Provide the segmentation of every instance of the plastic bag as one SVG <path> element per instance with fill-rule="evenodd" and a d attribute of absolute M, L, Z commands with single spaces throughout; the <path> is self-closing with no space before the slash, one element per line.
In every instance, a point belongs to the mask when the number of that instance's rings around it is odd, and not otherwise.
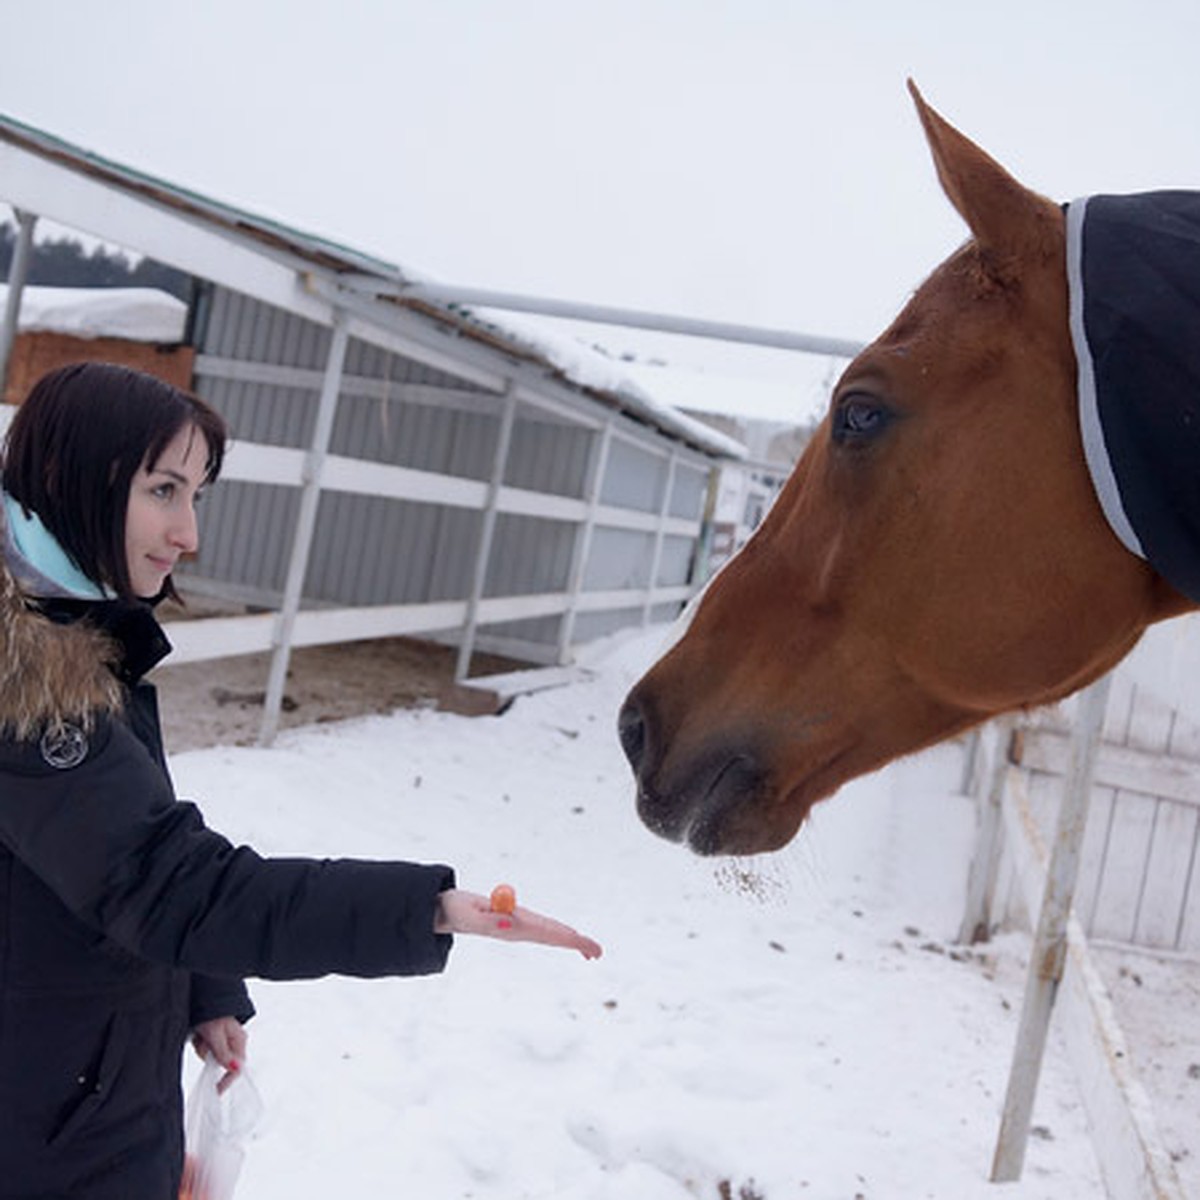
<path fill-rule="evenodd" d="M 217 1085 L 226 1072 L 212 1055 L 207 1054 L 201 1072 L 186 1100 L 185 1161 L 179 1196 L 181 1200 L 231 1200 L 244 1160 L 246 1143 L 262 1116 L 263 1108 L 260 1096 L 244 1067 L 224 1093 L 218 1093 Z"/>

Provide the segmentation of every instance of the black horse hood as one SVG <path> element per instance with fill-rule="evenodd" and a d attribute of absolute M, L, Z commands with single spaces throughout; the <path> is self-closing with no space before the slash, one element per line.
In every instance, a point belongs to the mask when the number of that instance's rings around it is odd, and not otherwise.
<path fill-rule="evenodd" d="M 1066 209 L 1071 332 L 1078 366 L 1078 400 L 1084 447 L 1092 480 L 1110 526 L 1129 550 L 1145 560 L 1179 591 L 1200 603 L 1200 192 L 1162 191 L 1128 196 L 1099 195 L 1072 202 Z"/>

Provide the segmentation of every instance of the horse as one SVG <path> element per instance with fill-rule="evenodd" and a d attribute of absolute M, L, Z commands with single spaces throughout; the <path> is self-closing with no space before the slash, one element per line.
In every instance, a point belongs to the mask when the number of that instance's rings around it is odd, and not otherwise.
<path fill-rule="evenodd" d="M 1200 588 L 1183 589 L 1121 538 L 1089 461 L 1079 399 L 1082 367 L 1069 304 L 1069 209 L 1025 187 L 933 109 L 910 80 L 908 85 L 943 191 L 969 228 L 970 238 L 932 272 L 886 330 L 850 362 L 831 393 L 828 411 L 767 516 L 743 549 L 714 576 L 686 614 L 683 636 L 633 685 L 618 714 L 618 736 L 636 777 L 638 814 L 648 829 L 701 855 L 749 855 L 777 850 L 792 839 L 814 806 L 850 780 L 1005 713 L 1056 702 L 1104 674 L 1130 651 L 1148 625 L 1197 608 Z"/>

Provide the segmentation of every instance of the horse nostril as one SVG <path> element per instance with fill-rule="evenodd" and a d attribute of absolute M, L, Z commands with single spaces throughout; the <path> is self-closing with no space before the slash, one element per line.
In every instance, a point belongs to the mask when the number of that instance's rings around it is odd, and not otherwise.
<path fill-rule="evenodd" d="M 633 699 L 628 699 L 621 708 L 618 718 L 618 733 L 621 746 L 635 773 L 639 770 L 644 754 L 646 738 L 644 721 L 639 707 Z"/>

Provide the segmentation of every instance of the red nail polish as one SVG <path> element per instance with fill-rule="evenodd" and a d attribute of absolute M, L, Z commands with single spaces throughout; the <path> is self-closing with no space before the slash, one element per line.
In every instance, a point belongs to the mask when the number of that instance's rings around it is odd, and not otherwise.
<path fill-rule="evenodd" d="M 512 928 L 512 921 L 507 919 L 502 919 L 497 922 L 497 928 L 504 930 Z"/>
<path fill-rule="evenodd" d="M 228 1070 L 236 1072 L 240 1070 L 240 1063 L 234 1059 L 230 1059 L 228 1066 Z"/>

